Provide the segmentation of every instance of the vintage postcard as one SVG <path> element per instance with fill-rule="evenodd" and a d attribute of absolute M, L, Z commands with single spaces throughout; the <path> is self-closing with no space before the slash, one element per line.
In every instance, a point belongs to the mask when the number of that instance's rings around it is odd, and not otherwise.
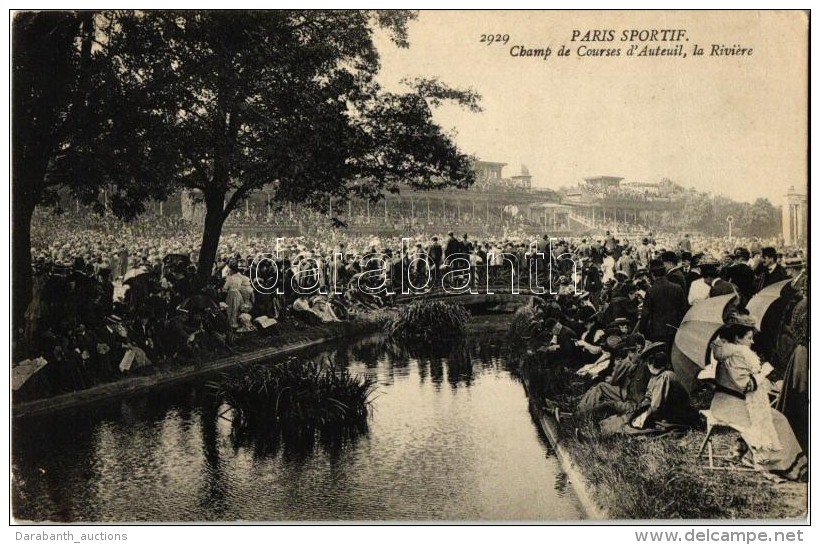
<path fill-rule="evenodd" d="M 11 516 L 18 540 L 126 541 L 134 523 L 589 523 L 593 521 L 808 521 L 809 11 L 328 11 L 93 10 L 11 12 Z M 756 540 L 791 540 L 762 526 Z M 676 540 L 721 540 L 720 532 L 698 537 L 697 530 Z"/>

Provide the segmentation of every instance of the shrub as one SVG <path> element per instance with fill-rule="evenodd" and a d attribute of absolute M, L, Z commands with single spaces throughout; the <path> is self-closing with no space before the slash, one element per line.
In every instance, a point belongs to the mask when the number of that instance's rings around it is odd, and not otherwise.
<path fill-rule="evenodd" d="M 309 445 L 317 438 L 327 441 L 354 436 L 367 430 L 367 418 L 371 413 L 371 398 L 376 384 L 373 379 L 351 375 L 346 368 L 338 368 L 333 363 L 291 358 L 279 364 L 268 366 L 245 366 L 243 372 L 209 385 L 214 393 L 225 401 L 233 410 L 233 431 L 235 435 L 278 440 L 280 436 L 301 441 Z"/>
<path fill-rule="evenodd" d="M 428 344 L 460 338 L 465 335 L 470 313 L 463 306 L 441 301 L 422 301 L 413 302 L 400 310 L 398 314 L 385 325 L 385 332 L 388 337 L 399 342 L 411 342 Z"/>

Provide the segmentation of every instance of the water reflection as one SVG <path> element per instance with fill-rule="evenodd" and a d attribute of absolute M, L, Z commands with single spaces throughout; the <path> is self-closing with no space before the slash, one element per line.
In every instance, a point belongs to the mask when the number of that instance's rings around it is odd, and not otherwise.
<path fill-rule="evenodd" d="M 239 437 L 231 421 L 230 408 L 211 396 L 201 381 L 121 401 L 108 402 L 78 410 L 13 422 L 13 514 L 23 520 L 83 521 L 384 520 L 555 520 L 579 518 L 579 510 L 555 459 L 550 456 L 530 417 L 522 386 L 510 376 L 502 353 L 503 342 L 488 336 L 426 353 L 388 347 L 378 338 L 316 352 L 313 356 L 347 362 L 352 373 L 371 376 L 380 384 L 367 432 L 341 441 L 316 441 L 311 447 L 279 437 L 271 442 Z"/>

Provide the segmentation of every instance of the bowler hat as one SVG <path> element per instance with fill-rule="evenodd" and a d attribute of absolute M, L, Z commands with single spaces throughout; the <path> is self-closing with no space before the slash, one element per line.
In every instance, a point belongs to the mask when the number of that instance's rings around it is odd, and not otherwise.
<path fill-rule="evenodd" d="M 665 262 L 669 262 L 677 264 L 678 262 L 678 255 L 671 251 L 664 251 L 661 255 L 661 261 Z"/>

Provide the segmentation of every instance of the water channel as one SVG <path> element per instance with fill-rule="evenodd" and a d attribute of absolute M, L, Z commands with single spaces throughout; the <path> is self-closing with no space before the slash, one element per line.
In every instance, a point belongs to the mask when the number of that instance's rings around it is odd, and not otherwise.
<path fill-rule="evenodd" d="M 311 357 L 332 358 L 355 373 L 374 377 L 378 383 L 368 432 L 354 440 L 332 447 L 317 445 L 309 451 L 282 446 L 268 451 L 237 442 L 231 434 L 231 423 L 219 414 L 225 409 L 200 380 L 146 394 L 87 406 L 57 414 L 13 420 L 13 515 L 20 520 L 73 522 L 357 520 L 366 521 L 550 521 L 582 518 L 581 511 L 562 470 L 531 417 L 523 386 L 506 368 L 503 334 L 483 335 L 470 341 L 462 357 L 413 358 L 387 355 L 376 338 L 362 339 L 317 351 Z"/>

